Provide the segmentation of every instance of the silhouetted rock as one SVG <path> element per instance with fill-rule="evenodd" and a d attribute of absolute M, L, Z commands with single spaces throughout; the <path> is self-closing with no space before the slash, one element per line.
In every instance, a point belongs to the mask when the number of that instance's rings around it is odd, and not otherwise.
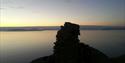
<path fill-rule="evenodd" d="M 43 57 L 32 61 L 31 63 L 108 63 L 108 59 L 109 60 L 107 56 L 101 52 L 96 49 L 89 46 L 85 44 L 81 43 L 80 42 L 78 37 L 80 34 L 80 29 L 79 31 L 80 26 L 79 25 L 68 22 L 66 22 L 63 27 L 62 25 L 61 28 L 57 33 L 56 38 L 56 42 L 53 44 L 55 44 L 54 49 L 54 53 L 50 56 Z"/>
<path fill-rule="evenodd" d="M 118 57 L 112 58 L 109 60 L 113 63 L 125 63 L 125 54 Z"/>

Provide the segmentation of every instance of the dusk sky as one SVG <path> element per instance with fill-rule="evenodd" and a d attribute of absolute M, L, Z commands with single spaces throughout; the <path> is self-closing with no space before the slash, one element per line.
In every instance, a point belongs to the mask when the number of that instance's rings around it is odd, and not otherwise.
<path fill-rule="evenodd" d="M 44 26 L 59 26 L 63 24 L 67 21 L 70 22 L 77 23 L 81 25 L 102 25 L 119 26 L 125 26 L 125 0 L 0 0 L 0 27 L 9 26 Z"/>

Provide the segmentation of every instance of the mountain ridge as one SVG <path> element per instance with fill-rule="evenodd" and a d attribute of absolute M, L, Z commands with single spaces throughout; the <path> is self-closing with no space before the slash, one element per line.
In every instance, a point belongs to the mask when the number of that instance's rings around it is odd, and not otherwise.
<path fill-rule="evenodd" d="M 49 30 L 58 30 L 61 28 L 58 26 L 29 26 L 25 27 L 0 27 L 0 31 L 36 31 Z M 100 26 L 90 25 L 92 26 L 88 25 L 81 25 L 80 28 L 80 30 L 125 30 L 125 26 Z"/>

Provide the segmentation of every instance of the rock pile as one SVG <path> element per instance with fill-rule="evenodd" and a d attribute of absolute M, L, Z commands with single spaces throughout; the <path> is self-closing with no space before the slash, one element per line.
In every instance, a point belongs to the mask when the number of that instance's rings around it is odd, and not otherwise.
<path fill-rule="evenodd" d="M 108 57 L 104 54 L 96 49 L 89 46 L 85 44 L 81 43 L 80 42 L 79 38 L 78 37 L 80 34 L 80 29 L 79 31 L 80 26 L 79 25 L 68 22 L 66 22 L 63 27 L 62 25 L 61 28 L 57 33 L 56 38 L 56 42 L 53 44 L 55 44 L 54 49 L 54 53 L 50 56 L 40 58 L 32 61 L 31 63 L 108 63 Z"/>
<path fill-rule="evenodd" d="M 79 26 L 79 25 L 74 24 L 67 22 L 63 25 L 65 26 L 61 26 L 61 28 L 58 32 L 56 37 L 57 39 L 57 41 L 55 43 L 54 49 L 55 63 L 78 63 L 79 59 L 78 60 L 79 56 L 79 42 L 78 35 L 80 35 Z"/>

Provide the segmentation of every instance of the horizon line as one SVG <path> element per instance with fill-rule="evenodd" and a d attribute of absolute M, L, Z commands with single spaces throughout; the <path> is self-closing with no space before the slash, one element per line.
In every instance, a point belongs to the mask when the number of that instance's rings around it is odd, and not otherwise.
<path fill-rule="evenodd" d="M 61 25 L 59 26 L 0 26 L 0 28 L 3 27 L 58 27 L 63 26 Z M 121 27 L 125 27 L 125 26 L 121 25 L 78 25 L 81 26 L 110 26 Z"/>

